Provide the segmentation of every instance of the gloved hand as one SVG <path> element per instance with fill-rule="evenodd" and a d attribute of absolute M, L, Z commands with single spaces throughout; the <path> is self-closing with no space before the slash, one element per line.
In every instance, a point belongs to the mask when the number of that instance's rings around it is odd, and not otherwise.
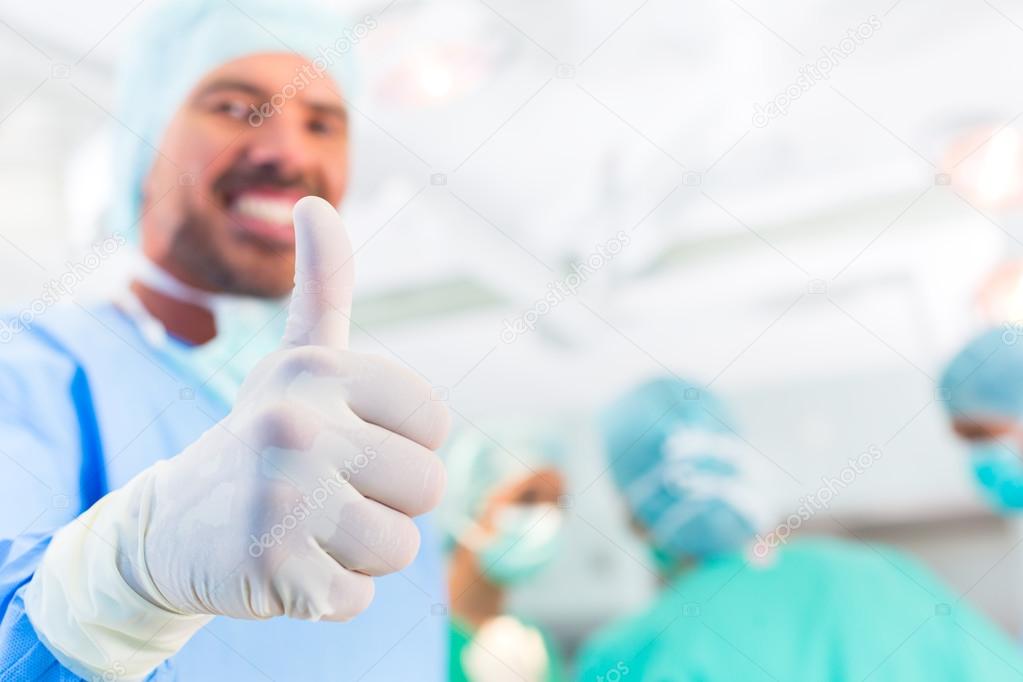
<path fill-rule="evenodd" d="M 543 682 L 551 676 L 551 662 L 541 633 L 536 628 L 526 625 L 511 615 L 500 615 L 485 622 L 474 635 L 469 645 L 462 650 L 461 663 L 467 678 L 472 682 Z"/>
<path fill-rule="evenodd" d="M 450 418 L 442 404 L 431 399 L 431 387 L 410 371 L 384 359 L 347 351 L 353 274 L 351 248 L 336 210 L 322 199 L 307 197 L 295 205 L 296 280 L 283 347 L 265 358 L 246 379 L 230 414 L 177 456 L 154 464 L 56 534 L 26 595 L 29 618 L 52 652 L 74 672 L 105 673 L 116 663 L 120 677 L 142 676 L 179 649 L 213 614 L 254 620 L 283 615 L 308 620 L 348 620 L 366 608 L 374 595 L 372 577 L 404 569 L 416 556 L 419 532 L 410 517 L 433 509 L 443 492 L 445 473 L 435 451 L 446 435 Z"/>

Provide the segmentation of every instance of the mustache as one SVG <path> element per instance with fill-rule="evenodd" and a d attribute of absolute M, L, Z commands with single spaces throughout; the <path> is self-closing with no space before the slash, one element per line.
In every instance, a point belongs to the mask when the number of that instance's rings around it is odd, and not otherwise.
<path fill-rule="evenodd" d="M 235 166 L 229 169 L 216 180 L 213 186 L 214 191 L 221 196 L 230 198 L 247 189 L 254 187 L 286 189 L 299 189 L 303 194 L 310 195 L 323 196 L 323 187 L 312 179 L 300 173 L 285 175 L 278 166 L 268 164 L 257 166 Z"/>

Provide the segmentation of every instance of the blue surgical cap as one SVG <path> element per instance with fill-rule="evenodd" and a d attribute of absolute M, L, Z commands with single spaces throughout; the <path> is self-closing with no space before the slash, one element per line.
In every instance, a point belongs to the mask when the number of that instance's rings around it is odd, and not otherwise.
<path fill-rule="evenodd" d="M 442 453 L 447 468 L 447 488 L 444 501 L 439 511 L 440 521 L 449 546 L 482 515 L 491 496 L 500 488 L 513 482 L 526 479 L 543 469 L 557 467 L 564 455 L 561 440 L 547 428 L 532 422 L 511 420 L 498 423 L 483 423 L 478 426 L 467 426 L 452 435 Z"/>
<path fill-rule="evenodd" d="M 354 30 L 341 16 L 303 0 L 166 0 L 149 14 L 128 42 L 119 64 L 114 154 L 115 184 L 109 231 L 134 234 L 136 224 L 140 220 L 143 182 L 151 168 L 169 122 L 194 86 L 211 70 L 236 59 L 254 54 L 277 53 L 299 54 L 311 62 L 314 73 L 327 73 L 341 95 L 347 99 L 353 86 L 352 46 L 369 29 L 364 25 Z"/>
<path fill-rule="evenodd" d="M 658 378 L 634 388 L 603 411 L 602 424 L 612 475 L 635 519 L 648 531 L 651 542 L 658 551 L 676 559 L 711 556 L 738 549 L 753 536 L 771 512 L 766 504 L 766 481 L 757 477 L 759 456 L 734 432 L 724 405 L 708 391 L 678 378 Z"/>
<path fill-rule="evenodd" d="M 973 418 L 991 417 L 1023 420 L 1023 335 L 1012 328 L 992 328 L 975 337 L 951 360 L 940 379 L 940 394 L 950 415 L 954 417 Z"/>

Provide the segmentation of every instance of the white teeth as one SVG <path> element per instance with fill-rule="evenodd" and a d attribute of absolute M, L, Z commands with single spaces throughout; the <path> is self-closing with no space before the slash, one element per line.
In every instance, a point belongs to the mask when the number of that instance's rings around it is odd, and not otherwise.
<path fill-rule="evenodd" d="M 247 194 L 240 197 L 233 206 L 234 210 L 240 214 L 255 218 L 268 223 L 287 224 L 292 223 L 292 212 L 295 202 L 290 200 L 272 198 Z"/>

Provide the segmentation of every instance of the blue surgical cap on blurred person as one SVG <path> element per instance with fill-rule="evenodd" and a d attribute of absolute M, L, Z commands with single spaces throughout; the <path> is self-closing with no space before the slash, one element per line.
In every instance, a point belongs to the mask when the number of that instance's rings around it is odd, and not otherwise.
<path fill-rule="evenodd" d="M 673 378 L 659 378 L 638 386 L 611 404 L 602 414 L 602 423 L 612 475 L 635 519 L 645 528 L 656 551 L 673 559 L 700 558 L 742 549 L 754 535 L 775 519 L 763 457 L 733 431 L 727 411 L 716 397 L 689 382 Z"/>
<path fill-rule="evenodd" d="M 563 457 L 563 449 L 557 438 L 544 429 L 533 424 L 505 422 L 500 424 L 482 424 L 480 428 L 468 426 L 454 433 L 447 443 L 442 453 L 447 471 L 447 490 L 439 511 L 440 520 L 449 548 L 470 530 L 483 513 L 491 496 L 501 487 L 514 482 L 527 479 L 543 469 L 556 468 Z"/>
<path fill-rule="evenodd" d="M 136 33 L 129 38 L 119 63 L 114 156 L 115 185 L 109 230 L 137 235 L 135 226 L 141 216 L 142 184 L 152 165 L 167 126 L 193 87 L 210 71 L 233 60 L 250 55 L 272 53 L 299 54 L 310 61 L 313 74 L 325 73 L 333 80 L 340 95 L 347 100 L 354 86 L 352 47 L 360 35 L 344 17 L 303 0 L 166 0 L 145 18 Z"/>
<path fill-rule="evenodd" d="M 975 337 L 952 359 L 941 377 L 939 394 L 951 416 L 969 419 L 989 417 L 1017 420 L 1023 418 L 1023 336 L 1018 329 L 998 327 L 990 329 Z"/>

